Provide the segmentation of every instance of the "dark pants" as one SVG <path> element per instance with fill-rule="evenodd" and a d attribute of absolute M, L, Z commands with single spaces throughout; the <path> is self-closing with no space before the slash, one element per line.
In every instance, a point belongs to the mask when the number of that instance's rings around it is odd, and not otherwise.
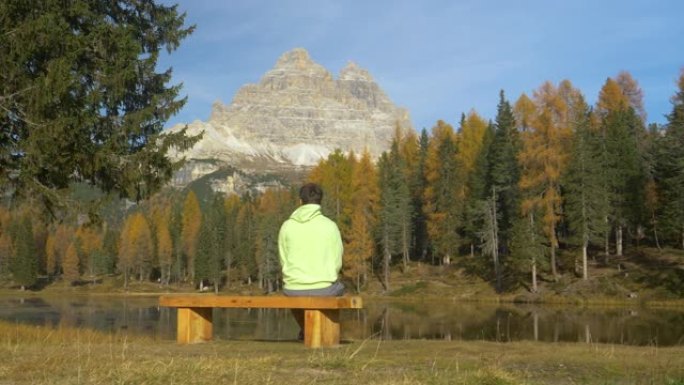
<path fill-rule="evenodd" d="M 333 296 L 342 296 L 346 290 L 344 286 L 341 282 L 337 281 L 328 287 L 319 289 L 303 290 L 292 290 L 284 289 L 283 292 L 285 296 L 295 297 L 314 296 L 324 297 Z M 304 329 L 304 309 L 292 309 L 291 311 L 295 319 L 299 326 L 302 332 Z M 300 336 L 302 335 L 300 331 Z"/>

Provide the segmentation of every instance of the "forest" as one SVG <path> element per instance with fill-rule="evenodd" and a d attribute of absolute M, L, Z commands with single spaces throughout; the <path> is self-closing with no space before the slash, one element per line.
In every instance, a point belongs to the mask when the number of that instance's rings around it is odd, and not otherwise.
<path fill-rule="evenodd" d="M 297 205 L 297 185 L 260 190 L 242 195 L 200 194 L 192 189 L 173 190 L 166 185 L 184 161 L 169 156 L 171 149 L 181 154 L 200 139 L 184 131 L 164 132 L 164 123 L 184 106 L 180 84 L 172 84 L 172 69 L 158 68 L 160 52 L 171 54 L 194 29 L 175 5 L 158 4 L 154 1 L 70 2 L 8 0 L 0 3 L 0 246 L 0 282 L 20 289 L 42 287 L 47 283 L 83 284 L 111 276 L 120 277 L 127 289 L 132 282 L 187 285 L 217 291 L 237 285 L 256 286 L 269 293 L 280 288 L 276 238 L 280 225 Z M 456 127 L 441 120 L 420 132 L 398 126 L 390 147 L 379 159 L 338 149 L 312 169 L 304 179 L 319 183 L 325 191 L 323 211 L 339 225 L 345 245 L 343 279 L 353 291 L 362 292 L 373 282 L 380 282 L 385 293 L 392 290 L 392 272 L 407 272 L 411 264 L 450 266 L 466 263 L 471 271 L 502 293 L 522 288 L 537 293 L 539 277 L 589 279 L 589 263 L 607 265 L 627 251 L 646 246 L 659 250 L 684 249 L 684 70 L 679 74 L 666 124 L 647 124 L 641 88 L 628 71 L 606 79 L 593 106 L 570 81 L 547 82 L 511 103 L 501 90 L 495 118 L 490 120 L 473 111 L 463 114 Z M 680 267 L 681 256 L 672 254 Z"/>
<path fill-rule="evenodd" d="M 321 184 L 325 193 L 322 211 L 339 225 L 345 245 L 343 276 L 349 287 L 361 293 L 371 280 L 378 280 L 387 292 L 391 288 L 390 269 L 405 271 L 412 262 L 445 266 L 464 259 L 477 266 L 479 274 L 501 292 L 524 286 L 534 293 L 539 273 L 555 278 L 566 275 L 588 280 L 588 263 L 622 256 L 626 249 L 644 246 L 659 248 L 684 248 L 684 70 L 680 75 L 666 125 L 646 124 L 642 93 L 636 80 L 626 71 L 606 80 L 594 105 L 588 104 L 583 94 L 566 79 L 557 84 L 547 82 L 512 103 L 500 92 L 495 120 L 487 120 L 474 111 L 462 115 L 456 129 L 441 119 L 429 130 L 418 132 L 397 127 L 390 149 L 375 161 L 368 153 L 356 154 L 336 150 L 309 172 L 306 180 Z M 193 189 L 179 190 L 165 189 L 130 207 L 121 219 L 90 220 L 73 212 L 59 221 L 46 219 L 36 202 L 25 200 L 0 208 L 0 273 L 24 288 L 34 285 L 40 277 L 69 282 L 87 282 L 103 275 L 123 275 L 126 287 L 136 281 L 192 284 L 201 290 L 218 290 L 235 285 L 255 285 L 269 293 L 280 288 L 277 236 L 281 224 L 298 204 L 296 185 L 237 196 L 218 193 L 200 198 Z"/>

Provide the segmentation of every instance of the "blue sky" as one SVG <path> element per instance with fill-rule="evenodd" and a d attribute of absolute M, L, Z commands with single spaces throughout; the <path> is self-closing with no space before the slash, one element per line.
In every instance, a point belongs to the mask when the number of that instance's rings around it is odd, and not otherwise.
<path fill-rule="evenodd" d="M 296 47 L 307 48 L 313 60 L 327 68 L 335 77 L 349 60 L 368 70 L 394 103 L 409 110 L 415 129 L 431 128 L 439 118 L 457 126 L 460 115 L 473 109 L 489 120 L 495 117 L 499 90 L 503 89 L 512 103 L 524 92 L 529 95 L 545 81 L 559 82 L 568 78 L 593 104 L 606 77 L 613 77 L 623 70 L 630 72 L 642 88 L 649 122 L 665 123 L 664 115 L 671 111 L 670 97 L 676 92 L 676 81 L 684 64 L 684 0 L 642 0 L 506 1 L 468 0 L 454 1 L 420 0 L 413 1 L 365 0 L 229 0 L 163 0 L 166 4 L 178 3 L 180 12 L 187 12 L 187 24 L 196 24 L 197 28 L 170 56 L 164 55 L 159 62 L 160 68 L 173 67 L 175 83 L 183 82 L 182 95 L 189 97 L 186 106 L 167 125 L 208 119 L 212 103 L 217 100 L 227 104 L 242 85 L 256 82 L 273 66 L 280 55 Z"/>

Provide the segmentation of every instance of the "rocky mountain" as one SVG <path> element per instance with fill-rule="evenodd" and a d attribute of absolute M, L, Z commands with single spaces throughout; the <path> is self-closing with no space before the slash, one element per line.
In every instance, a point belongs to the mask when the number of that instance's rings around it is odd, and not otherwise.
<path fill-rule="evenodd" d="M 307 169 L 336 149 L 361 153 L 366 147 L 375 158 L 388 148 L 397 125 L 403 130 L 412 128 L 407 111 L 394 105 L 368 72 L 350 61 L 336 78 L 326 69 L 312 60 L 305 49 L 297 48 L 282 55 L 273 68 L 265 74 L 258 84 L 248 84 L 239 89 L 230 105 L 215 101 L 208 121 L 196 121 L 188 124 L 190 135 L 204 131 L 204 138 L 188 152 L 174 156 L 185 156 L 190 162 L 188 168 L 177 175 L 175 184 L 182 184 L 217 170 L 223 163 L 249 173 L 277 173 Z M 180 124 L 173 127 L 171 131 L 180 130 L 184 125 Z"/>

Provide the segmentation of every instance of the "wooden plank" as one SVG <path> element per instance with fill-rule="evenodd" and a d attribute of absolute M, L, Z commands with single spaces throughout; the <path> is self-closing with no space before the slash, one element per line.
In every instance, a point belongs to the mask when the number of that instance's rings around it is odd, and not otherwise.
<path fill-rule="evenodd" d="M 212 308 L 179 308 L 177 319 L 177 343 L 184 344 L 211 341 L 213 332 L 212 313 Z"/>
<path fill-rule="evenodd" d="M 205 295 L 165 295 L 160 297 L 160 305 L 168 307 L 217 308 L 276 308 L 299 309 L 360 309 L 364 306 L 361 297 L 296 297 L 274 296 L 227 296 Z"/>
<path fill-rule="evenodd" d="M 305 310 L 305 322 L 304 343 L 306 347 L 312 348 L 329 347 L 339 345 L 340 328 L 339 321 L 339 310 L 335 309 L 327 309 L 325 310 Z"/>

